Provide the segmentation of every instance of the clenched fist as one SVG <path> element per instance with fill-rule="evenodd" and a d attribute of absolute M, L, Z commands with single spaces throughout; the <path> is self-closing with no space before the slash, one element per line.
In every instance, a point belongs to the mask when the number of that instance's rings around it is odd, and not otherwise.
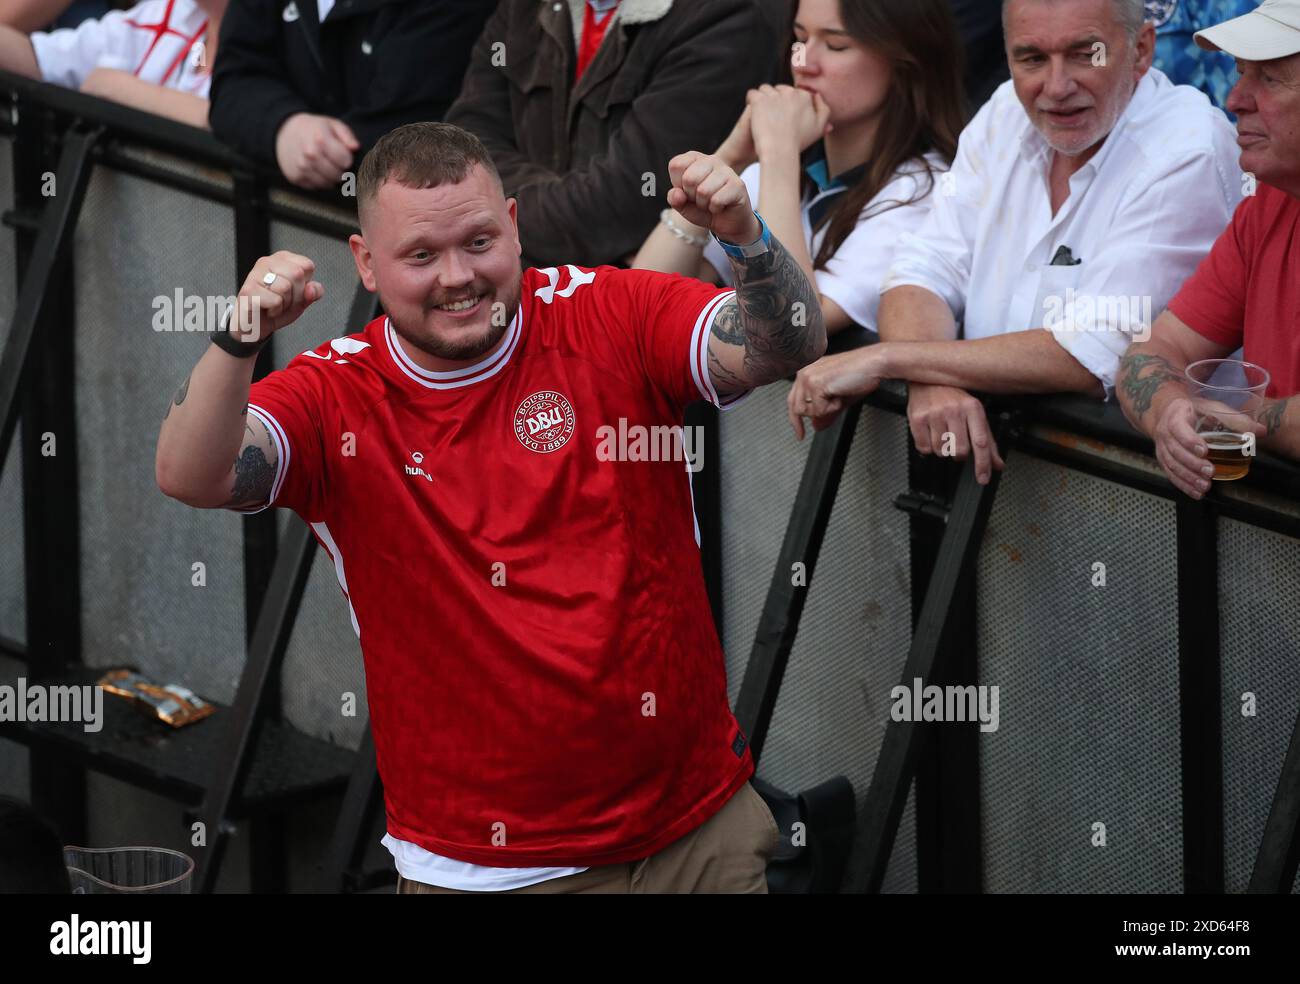
<path fill-rule="evenodd" d="M 288 251 L 279 251 L 256 262 L 240 290 L 230 330 L 240 341 L 250 343 L 259 342 L 296 320 L 306 308 L 324 295 L 324 287 L 320 282 L 310 279 L 315 269 L 315 263 L 308 258 Z"/>
<path fill-rule="evenodd" d="M 667 203 L 692 224 L 710 229 L 720 239 L 743 246 L 756 241 L 761 235 L 762 227 L 752 208 L 746 186 L 733 169 L 719 156 L 689 151 L 673 158 L 669 163 L 669 173 L 673 186 L 667 194 Z"/>

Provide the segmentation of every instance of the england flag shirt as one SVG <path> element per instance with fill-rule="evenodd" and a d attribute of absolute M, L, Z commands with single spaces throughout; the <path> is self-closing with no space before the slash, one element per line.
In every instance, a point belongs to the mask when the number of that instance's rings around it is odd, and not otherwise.
<path fill-rule="evenodd" d="M 128 72 L 141 80 L 207 99 L 212 79 L 203 45 L 209 17 L 191 0 L 145 0 L 127 11 L 111 10 L 101 18 L 86 20 L 74 28 L 64 28 L 49 32 L 32 32 L 30 38 L 43 81 L 78 90 L 92 70 L 103 67 Z"/>

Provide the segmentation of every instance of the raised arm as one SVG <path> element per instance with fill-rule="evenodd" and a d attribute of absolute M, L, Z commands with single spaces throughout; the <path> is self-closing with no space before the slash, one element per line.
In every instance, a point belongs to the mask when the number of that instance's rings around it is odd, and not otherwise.
<path fill-rule="evenodd" d="M 742 245 L 751 256 L 739 257 L 728 251 L 737 295 L 723 304 L 715 317 L 709 344 L 709 370 L 718 395 L 730 395 L 783 379 L 819 358 L 827 348 L 826 333 L 818 295 L 796 261 L 774 236 L 764 248 L 759 242 L 763 229 L 752 207 L 746 187 L 735 172 L 718 157 L 691 151 L 673 158 L 668 165 L 673 187 L 668 194 L 668 203 L 693 224 L 710 229 L 724 244 Z"/>
<path fill-rule="evenodd" d="M 163 493 L 196 508 L 253 508 L 267 503 L 276 471 L 277 451 L 263 424 L 248 415 L 248 401 L 255 357 L 232 354 L 211 344 L 175 395 L 162 424 L 156 452 L 156 481 Z M 323 285 L 311 279 L 315 264 L 305 257 L 283 251 L 257 261 L 242 287 L 230 331 L 237 341 L 255 351 L 269 335 L 295 321 L 309 305 L 323 296 Z M 271 285 L 264 282 L 270 273 L 276 274 Z"/>

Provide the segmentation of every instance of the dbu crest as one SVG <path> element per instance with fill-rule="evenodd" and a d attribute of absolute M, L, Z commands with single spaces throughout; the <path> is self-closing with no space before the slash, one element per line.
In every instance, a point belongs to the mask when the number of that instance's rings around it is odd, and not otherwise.
<path fill-rule="evenodd" d="M 569 441 L 575 431 L 575 415 L 571 404 L 563 395 L 555 391 L 539 391 L 526 398 L 519 406 L 514 417 L 514 431 L 521 444 L 535 452 L 545 454 L 559 449 Z"/>

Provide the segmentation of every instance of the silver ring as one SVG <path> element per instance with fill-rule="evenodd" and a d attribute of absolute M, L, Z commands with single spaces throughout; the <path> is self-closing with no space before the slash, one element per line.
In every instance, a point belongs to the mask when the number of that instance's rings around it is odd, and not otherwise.
<path fill-rule="evenodd" d="M 262 283 L 267 286 L 271 286 L 275 283 L 277 276 L 274 272 L 268 272 L 262 277 Z"/>

